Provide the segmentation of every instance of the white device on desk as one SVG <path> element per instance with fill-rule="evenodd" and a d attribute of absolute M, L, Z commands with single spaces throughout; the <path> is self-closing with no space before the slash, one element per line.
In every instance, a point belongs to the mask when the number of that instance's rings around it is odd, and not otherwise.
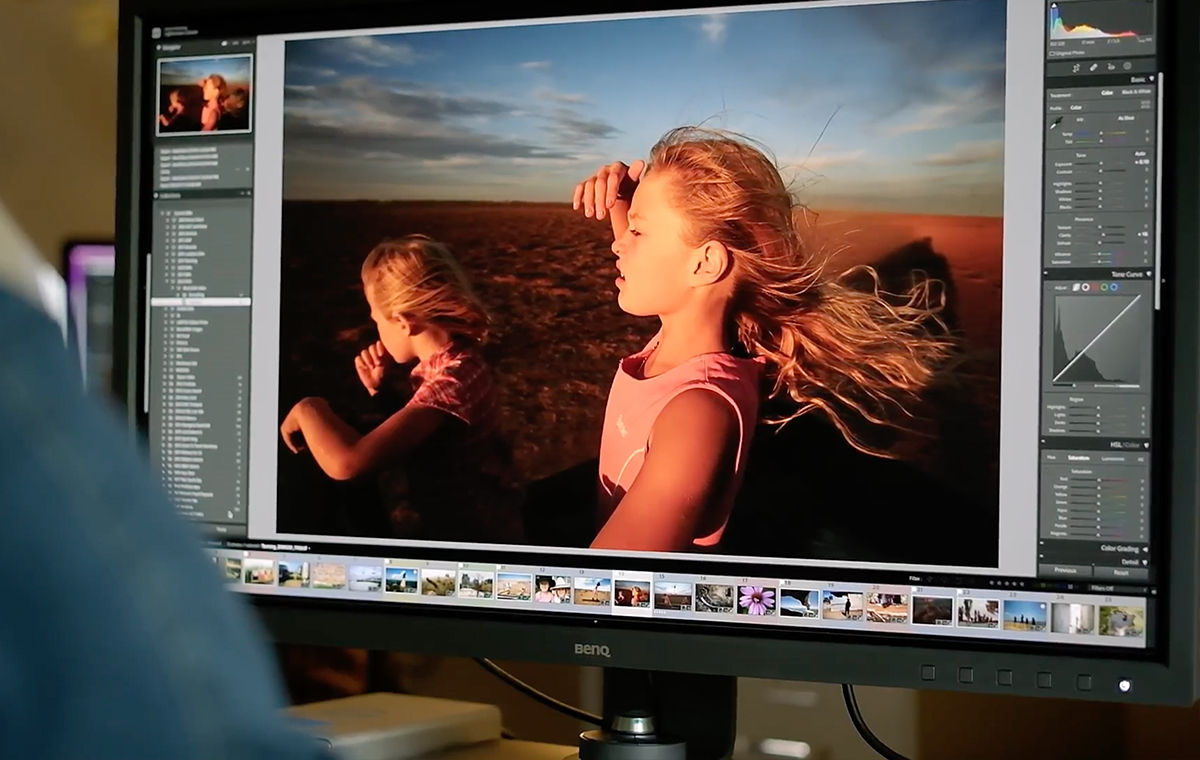
<path fill-rule="evenodd" d="M 568 746 L 513 740 L 498 740 L 435 753 L 421 760 L 575 760 L 578 756 L 577 748 Z"/>
<path fill-rule="evenodd" d="M 325 743 L 343 760 L 413 760 L 444 751 L 497 741 L 501 735 L 501 713 L 495 705 L 390 693 L 373 693 L 288 708 L 287 712 L 299 728 Z"/>

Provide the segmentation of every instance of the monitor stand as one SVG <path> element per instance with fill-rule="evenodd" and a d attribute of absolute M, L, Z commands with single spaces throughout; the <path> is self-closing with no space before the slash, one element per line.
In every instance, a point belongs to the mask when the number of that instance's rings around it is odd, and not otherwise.
<path fill-rule="evenodd" d="M 702 675 L 659 671 L 646 671 L 605 668 L 603 675 L 603 729 L 581 733 L 578 760 L 727 760 L 732 754 L 736 732 L 736 678 L 731 676 Z"/>

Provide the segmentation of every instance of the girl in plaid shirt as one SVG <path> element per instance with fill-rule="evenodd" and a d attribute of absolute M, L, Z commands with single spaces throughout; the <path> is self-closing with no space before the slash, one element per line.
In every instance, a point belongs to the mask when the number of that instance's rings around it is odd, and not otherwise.
<path fill-rule="evenodd" d="M 406 523 L 400 532 L 416 537 L 447 540 L 502 541 L 515 539 L 520 521 L 498 509 L 503 450 L 498 433 L 498 412 L 492 376 L 478 348 L 486 337 L 490 321 L 462 269 L 445 246 L 421 234 L 382 242 L 367 255 L 361 270 L 364 293 L 380 337 L 355 358 L 355 367 L 362 384 L 373 397 L 381 392 L 386 371 L 394 365 L 418 362 L 410 374 L 416 389 L 405 405 L 363 436 L 335 413 L 325 399 L 305 397 L 292 408 L 280 427 L 285 445 L 294 453 L 309 450 L 318 466 L 332 479 L 348 480 L 403 463 L 408 476 L 408 500 L 415 511 L 393 510 L 393 523 Z"/>

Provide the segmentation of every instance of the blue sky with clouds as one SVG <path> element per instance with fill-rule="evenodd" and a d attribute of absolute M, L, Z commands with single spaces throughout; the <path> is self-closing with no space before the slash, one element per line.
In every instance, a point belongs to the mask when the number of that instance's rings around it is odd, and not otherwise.
<path fill-rule="evenodd" d="M 195 84 L 213 74 L 221 75 L 230 83 L 247 84 L 250 79 L 252 58 L 248 54 L 234 56 L 220 56 L 180 60 L 165 60 L 161 62 L 161 85 L 166 86 L 176 86 L 186 84 Z"/>
<path fill-rule="evenodd" d="M 937 0 L 930 2 L 796 9 L 290 41 L 286 47 L 285 146 L 285 197 L 319 199 L 420 199 L 568 201 L 574 184 L 606 161 L 644 157 L 656 139 L 673 126 L 698 123 L 740 131 L 768 145 L 803 200 L 816 208 L 856 208 L 906 212 L 999 215 L 1002 210 L 1002 177 L 1005 4 L 989 0 Z"/>

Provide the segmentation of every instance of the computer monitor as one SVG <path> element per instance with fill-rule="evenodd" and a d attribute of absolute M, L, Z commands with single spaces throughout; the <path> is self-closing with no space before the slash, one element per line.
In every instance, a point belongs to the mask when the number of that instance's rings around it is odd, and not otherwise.
<path fill-rule="evenodd" d="M 182 514 L 207 527 L 215 564 L 282 639 L 651 670 L 1187 705 L 1197 697 L 1197 148 L 1197 6 L 1147 0 L 804 2 L 712 7 L 628 3 L 582 6 L 215 1 L 122 3 L 119 240 L 120 365 L 129 411 Z M 590 213 L 600 166 L 616 172 L 604 219 Z"/>
<path fill-rule="evenodd" d="M 112 241 L 89 241 L 75 240 L 64 244 L 62 269 L 66 282 L 70 331 L 86 387 L 91 391 L 106 394 L 111 393 L 112 383 L 115 249 Z"/>

